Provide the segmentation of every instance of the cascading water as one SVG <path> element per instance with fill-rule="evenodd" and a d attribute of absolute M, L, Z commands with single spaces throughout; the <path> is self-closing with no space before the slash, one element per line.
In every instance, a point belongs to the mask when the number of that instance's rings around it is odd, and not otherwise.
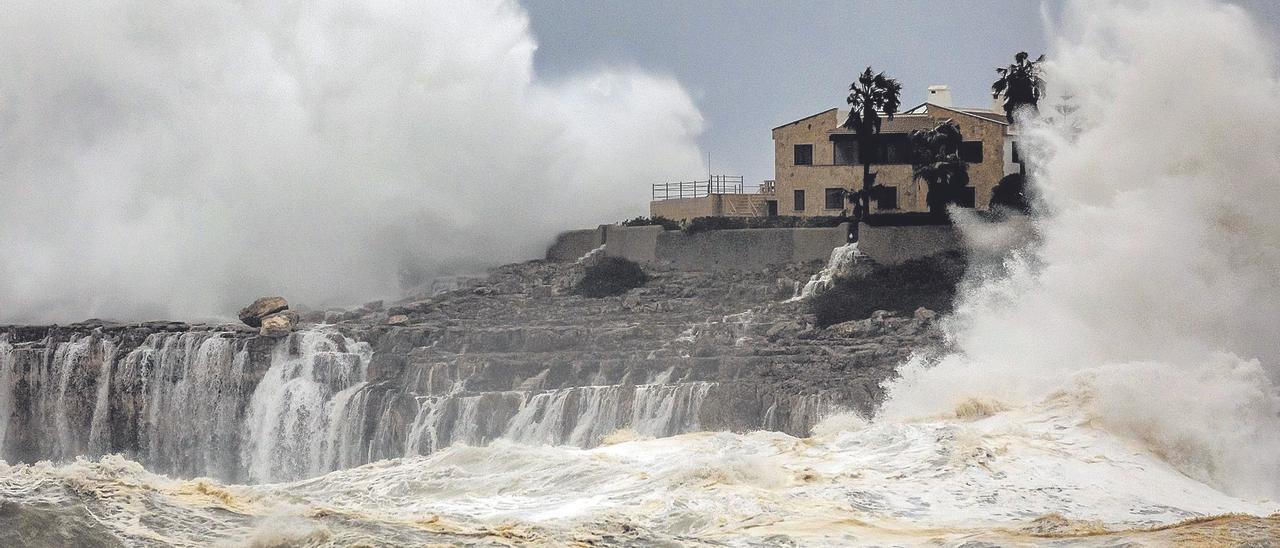
<path fill-rule="evenodd" d="M 8 341 L 8 335 L 0 335 L 0 390 L 6 390 L 13 386 L 15 373 L 13 363 L 13 350 Z M 8 418 L 13 415 L 14 399 L 12 395 L 6 396 L 0 395 L 0 455 L 4 450 L 10 421 Z"/>
<path fill-rule="evenodd" d="M 352 395 L 363 387 L 371 351 L 368 346 L 324 333 L 311 331 L 298 334 L 287 344 L 278 345 L 273 351 L 271 366 L 253 393 L 245 419 L 243 459 L 251 481 L 267 481 L 305 477 L 360 462 L 351 453 L 351 448 L 359 445 L 358 433 L 352 431 L 361 425 L 353 420 Z"/>
<path fill-rule="evenodd" d="M 0 342 L 0 410 L 7 410 L 0 432 L 4 459 L 26 461 L 124 453 L 157 471 L 185 476 L 208 476 L 237 481 L 266 482 L 299 479 L 382 459 L 427 454 L 457 444 L 482 445 L 501 439 L 530 443 L 591 447 L 619 429 L 648 437 L 664 437 L 700 429 L 703 403 L 717 386 L 714 382 L 668 382 L 672 371 L 658 373 L 644 383 L 585 385 L 550 390 L 472 391 L 466 385 L 481 372 L 441 362 L 417 371 L 408 387 L 392 381 L 370 382 L 369 371 L 373 351 L 369 345 L 323 329 L 296 333 L 277 342 L 259 338 L 247 339 L 216 332 L 155 333 L 127 352 L 117 353 L 119 343 L 96 333 L 64 342 L 16 345 Z M 786 427 L 801 428 L 820 418 L 820 411 L 805 408 Z M 772 414 L 760 424 L 782 425 Z M 23 439 L 10 439 L 9 431 L 23 432 Z"/>
<path fill-rule="evenodd" d="M 137 435 L 140 460 L 156 469 L 183 475 L 208 475 L 225 478 L 236 478 L 239 461 L 235 453 L 240 440 L 236 430 L 241 419 L 244 395 L 252 388 L 245 382 L 248 349 L 235 347 L 231 340 L 208 334 L 185 333 L 153 335 L 120 362 L 108 385 L 98 391 L 106 397 L 126 398 L 136 390 L 138 401 Z M 118 421 L 104 415 L 98 419 L 105 423 Z M 108 394 L 114 388 L 117 394 Z"/>
<path fill-rule="evenodd" d="M 1175 2 L 1072 2 L 1053 59 L 1051 97 L 1070 92 L 1080 106 L 1078 132 L 1064 136 L 1051 127 L 1024 127 L 1023 142 L 1042 201 L 1038 240 L 971 285 L 946 325 L 955 353 L 908 363 L 874 419 L 847 414 L 826 419 L 807 440 L 776 432 L 699 432 L 648 440 L 609 433 L 629 430 L 646 437 L 701 430 L 724 416 L 759 419 L 720 430 L 805 429 L 834 402 L 813 394 L 782 402 L 653 367 L 608 372 L 600 355 L 543 368 L 511 363 L 509 342 L 528 333 L 487 332 L 489 355 L 469 355 L 467 337 L 384 364 L 363 344 L 328 330 L 299 333 L 279 342 L 208 332 L 150 334 L 140 341 L 84 333 L 42 343 L 0 341 L 0 452 L 22 462 L 120 451 L 159 472 L 272 482 L 339 470 L 300 481 L 242 486 L 160 477 L 121 457 L 0 467 L 0 517 L 86 538 L 115 538 L 126 544 L 354 544 L 815 545 L 1269 545 L 1280 537 L 1279 493 L 1280 403 L 1275 385 L 1280 327 L 1280 222 L 1276 222 L 1280 96 L 1270 44 L 1240 10 L 1199 0 Z M 682 323 L 662 348 L 633 349 L 647 366 L 673 354 L 691 363 L 681 373 L 734 365 L 697 353 L 700 344 L 721 337 L 723 353 L 740 352 L 751 315 L 718 315 L 722 322 Z M 28 528 L 0 528 L 0 538 L 16 545 Z M 590 381 L 587 385 L 553 384 L 555 374 Z"/>
<path fill-rule="evenodd" d="M 821 271 L 813 275 L 803 286 L 798 288 L 795 294 L 788 302 L 800 301 L 830 288 L 836 278 L 848 274 L 851 269 L 862 255 L 858 248 L 858 244 L 854 242 L 833 249 L 827 264 Z"/>

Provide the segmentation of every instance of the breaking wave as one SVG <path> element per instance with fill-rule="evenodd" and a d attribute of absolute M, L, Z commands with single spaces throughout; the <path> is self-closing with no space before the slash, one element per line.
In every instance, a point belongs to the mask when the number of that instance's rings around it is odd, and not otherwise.
<path fill-rule="evenodd" d="M 1104 545 L 1124 541 L 1161 543 L 1170 534 L 1204 535 L 1236 543 L 1280 534 L 1280 518 L 1230 518 L 1235 515 L 1268 516 L 1277 505 L 1236 499 L 1182 474 L 1138 444 L 1091 427 L 1078 402 L 1065 395 L 1033 407 L 978 417 L 970 415 L 915 423 L 873 422 L 836 418 L 830 433 L 803 440 L 780 433 L 698 433 L 658 439 L 630 439 L 591 449 L 529 445 L 500 440 L 483 447 L 455 446 L 428 456 L 388 460 L 291 483 L 226 486 L 207 479 L 175 480 L 150 473 L 119 456 L 55 466 L 44 464 L 0 468 L 0 495 L 22 503 L 11 511 L 30 515 L 76 507 L 83 520 L 59 510 L 61 532 L 133 544 L 204 545 L 215 540 L 230 545 L 283 543 L 324 546 L 369 542 L 416 543 L 444 542 L 625 545 L 663 541 L 687 545 L 775 545 L 788 542 L 816 545 L 955 543 L 969 541 L 1024 544 L 1052 537 L 1089 537 Z"/>
<path fill-rule="evenodd" d="M 0 531 L 0 541 L 50 544 L 84 538 L 143 545 L 344 545 L 356 543 L 588 544 L 779 545 L 1030 543 L 1059 538 L 1086 545 L 1201 543 L 1205 545 L 1260 543 L 1280 537 L 1280 404 L 1275 386 L 1280 332 L 1280 184 L 1280 131 L 1273 49 L 1241 9 L 1199 0 L 1175 2 L 1074 2 L 1066 7 L 1053 50 L 1049 111 L 1064 114 L 1025 120 L 1024 143 L 1038 196 L 1037 242 L 976 273 L 946 326 L 956 352 L 906 363 L 877 416 L 835 415 L 817 426 L 809 439 L 778 433 L 689 433 L 654 439 L 630 430 L 588 432 L 596 448 L 521 443 L 539 436 L 509 435 L 480 447 L 458 442 L 427 455 L 384 460 L 289 483 L 237 485 L 162 477 L 116 455 L 67 463 L 0 466 L 0 513 L 16 525 Z M 279 395 L 310 388 L 286 368 L 267 373 L 273 401 L 297 401 Z M 286 413 L 256 400 L 247 412 L 272 430 Z M 288 447 L 250 448 L 264 459 L 285 458 Z"/>
<path fill-rule="evenodd" d="M 1280 286 L 1274 273 L 1280 270 L 1280 184 L 1279 129 L 1271 122 L 1280 116 L 1280 104 L 1266 99 L 1280 92 L 1269 44 L 1242 9 L 1201 1 L 1104 3 L 1087 1 L 1070 4 L 1054 47 L 1045 116 L 1027 122 L 1026 147 L 1035 167 L 1032 177 L 1039 195 L 1038 246 L 1015 254 L 960 297 L 948 326 L 959 351 L 934 362 L 919 359 L 903 368 L 880 415 L 897 419 L 943 413 L 972 398 L 994 400 L 1011 407 L 1033 404 L 1061 390 L 1079 395 L 1092 424 L 1140 441 L 1189 476 L 1237 495 L 1280 497 L 1280 400 L 1274 383 L 1280 373 Z"/>

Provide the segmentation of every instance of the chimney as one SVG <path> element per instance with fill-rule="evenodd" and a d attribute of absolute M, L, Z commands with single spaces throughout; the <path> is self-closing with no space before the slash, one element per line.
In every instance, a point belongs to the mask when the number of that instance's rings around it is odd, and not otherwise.
<path fill-rule="evenodd" d="M 949 107 L 953 106 L 951 92 L 947 85 L 932 85 L 928 87 L 928 92 L 926 102 L 945 107 Z"/>

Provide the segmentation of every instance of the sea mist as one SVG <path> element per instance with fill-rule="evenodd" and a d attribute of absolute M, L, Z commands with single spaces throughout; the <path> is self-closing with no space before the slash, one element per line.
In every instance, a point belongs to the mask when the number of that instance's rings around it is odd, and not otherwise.
<path fill-rule="evenodd" d="M 0 21 L 0 210 L 0 322 L 226 317 L 254 297 L 276 293 L 310 306 L 355 303 L 400 293 L 437 275 L 472 272 L 491 265 L 537 257 L 558 230 L 642 215 L 649 183 L 705 172 L 695 142 L 703 120 L 687 93 L 673 79 L 632 70 L 603 69 L 552 82 L 533 73 L 534 42 L 525 13 L 513 1 L 374 3 L 370 2 L 173 3 L 150 0 L 119 0 L 88 3 L 6 2 Z"/>
<path fill-rule="evenodd" d="M 1048 96 L 1040 121 L 1026 121 L 1034 184 L 1039 196 L 1041 244 L 1006 260 L 1002 273 L 979 281 L 961 298 L 948 329 L 959 351 L 935 363 L 921 359 L 905 367 L 881 415 L 898 418 L 947 413 L 966 400 L 994 401 L 1006 406 L 1032 404 L 1046 398 L 1075 398 L 1087 411 L 1088 422 L 1137 440 L 1191 476 L 1237 495 L 1280 496 L 1280 411 L 1275 384 L 1280 348 L 1280 212 L 1280 87 L 1270 44 L 1240 8 L 1195 0 L 1175 2 L 1075 2 L 1066 7 L 1051 54 Z M 1055 103 L 1078 108 L 1065 120 Z"/>

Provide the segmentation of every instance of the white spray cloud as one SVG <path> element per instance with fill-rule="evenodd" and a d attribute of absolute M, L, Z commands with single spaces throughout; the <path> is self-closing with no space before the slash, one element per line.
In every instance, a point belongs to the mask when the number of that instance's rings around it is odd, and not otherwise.
<path fill-rule="evenodd" d="M 535 46 L 524 12 L 510 1 L 175 3 L 147 0 L 112 0 L 92 3 L 7 2 L 0 13 L 0 242 L 0 321 L 64 321 L 91 317 L 203 317 L 229 314 L 253 297 L 274 292 L 316 306 L 394 295 L 423 277 L 538 256 L 556 232 L 644 213 L 648 183 L 703 172 L 695 142 L 703 120 L 689 96 L 675 80 L 631 70 L 601 70 L 554 82 L 540 80 L 531 69 Z"/>
<path fill-rule="evenodd" d="M 931 367 L 919 361 L 904 368 L 902 380 L 892 385 L 883 416 L 906 417 L 944 412 L 969 398 L 993 398 L 1011 404 L 1033 403 L 1061 390 L 1084 395 L 1096 424 L 1140 440 L 1189 475 L 1236 494 L 1280 496 L 1280 403 L 1274 383 L 1280 370 L 1280 134 L 1280 88 L 1269 44 L 1241 9 L 1200 1 L 1076 2 L 1068 5 L 1052 53 L 1049 96 L 1074 95 L 1082 132 L 1071 140 L 1044 126 L 1029 135 L 1042 149 L 1034 181 L 1048 213 L 1039 223 L 1042 246 L 1007 262 L 1008 272 L 963 295 L 949 328 L 960 351 Z"/>

